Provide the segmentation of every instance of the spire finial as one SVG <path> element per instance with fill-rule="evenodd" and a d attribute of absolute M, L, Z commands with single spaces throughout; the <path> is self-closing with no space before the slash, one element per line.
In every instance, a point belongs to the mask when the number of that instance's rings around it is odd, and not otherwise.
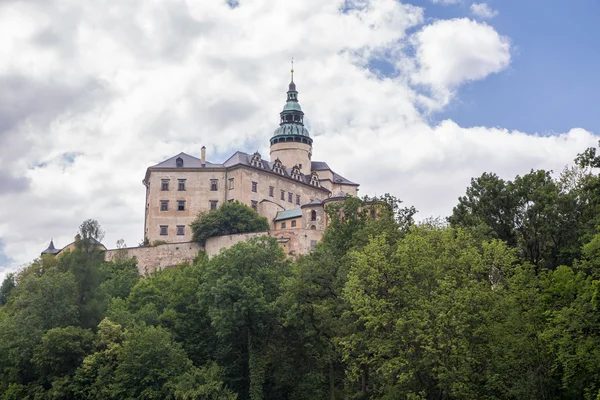
<path fill-rule="evenodd" d="M 291 82 L 293 82 L 294 66 L 294 60 L 292 56 L 291 61 Z"/>

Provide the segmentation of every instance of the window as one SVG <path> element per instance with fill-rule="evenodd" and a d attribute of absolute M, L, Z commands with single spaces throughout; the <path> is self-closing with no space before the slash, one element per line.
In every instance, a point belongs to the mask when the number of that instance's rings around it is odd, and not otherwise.
<path fill-rule="evenodd" d="M 179 236 L 183 236 L 185 234 L 184 231 L 185 225 L 177 225 L 177 235 Z"/>
<path fill-rule="evenodd" d="M 179 179 L 178 182 L 178 191 L 184 191 L 186 190 L 185 186 L 186 180 L 184 179 Z"/>
<path fill-rule="evenodd" d="M 281 197 L 280 195 L 281 200 L 285 200 L 285 191 L 283 190 L 281 190 Z"/>
<path fill-rule="evenodd" d="M 230 178 L 229 181 L 229 188 L 230 190 L 234 189 L 234 178 Z"/>
<path fill-rule="evenodd" d="M 161 183 L 161 190 L 164 191 L 168 191 L 169 189 L 169 181 L 167 180 L 162 180 Z"/>
<path fill-rule="evenodd" d="M 286 228 L 286 222 L 282 222 L 281 224 L 281 228 L 284 229 Z"/>
<path fill-rule="evenodd" d="M 251 206 L 254 211 L 257 211 L 257 206 L 258 202 L 253 200 L 251 202 Z"/>
<path fill-rule="evenodd" d="M 288 202 L 292 203 L 293 195 L 291 192 L 288 192 Z"/>
<path fill-rule="evenodd" d="M 217 209 L 218 201 L 216 200 L 210 200 L 210 210 L 215 210 Z"/>
<path fill-rule="evenodd" d="M 166 225 L 161 225 L 160 228 L 160 235 L 168 235 L 168 226 Z"/>
<path fill-rule="evenodd" d="M 269 188 L 269 195 L 270 197 L 274 197 L 274 188 L 275 187 L 271 186 Z"/>
<path fill-rule="evenodd" d="M 296 220 L 292 220 L 291 223 L 291 227 L 296 227 Z"/>
<path fill-rule="evenodd" d="M 315 225 L 311 225 L 310 229 L 312 230 L 316 230 L 316 226 Z"/>
<path fill-rule="evenodd" d="M 178 205 L 178 211 L 185 211 L 185 200 L 179 200 L 177 201 Z"/>
<path fill-rule="evenodd" d="M 299 169 L 302 169 L 302 164 L 298 164 Z"/>
<path fill-rule="evenodd" d="M 160 211 L 168 211 L 168 200 L 161 200 L 160 203 Z"/>
<path fill-rule="evenodd" d="M 376 212 L 373 208 L 372 210 L 371 208 L 370 213 L 371 218 L 375 219 L 377 216 Z"/>
<path fill-rule="evenodd" d="M 230 199 L 229 198 L 228 203 L 230 203 L 234 202 L 234 199 Z"/>
<path fill-rule="evenodd" d="M 252 182 L 252 192 L 257 192 L 257 182 Z"/>
<path fill-rule="evenodd" d="M 218 180 L 216 179 L 211 179 L 210 184 L 210 190 L 213 191 L 217 191 L 218 189 Z"/>
<path fill-rule="evenodd" d="M 314 211 L 311 211 L 311 221 L 316 221 L 317 217 L 317 215 L 316 211 L 312 210 Z"/>
<path fill-rule="evenodd" d="M 176 167 L 180 168 L 183 167 L 183 159 L 180 157 L 179 156 L 176 160 Z"/>
<path fill-rule="evenodd" d="M 300 205 L 300 195 L 296 195 L 296 205 Z"/>
<path fill-rule="evenodd" d="M 317 241 L 315 240 L 311 240 L 311 246 L 310 250 L 313 251 L 315 250 L 317 245 Z"/>

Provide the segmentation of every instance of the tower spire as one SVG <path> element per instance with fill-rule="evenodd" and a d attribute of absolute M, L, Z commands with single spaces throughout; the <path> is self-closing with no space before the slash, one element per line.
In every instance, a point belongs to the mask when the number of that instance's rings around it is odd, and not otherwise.
<path fill-rule="evenodd" d="M 288 96 L 288 100 L 290 100 L 289 95 L 290 92 L 296 92 L 296 86 L 293 79 L 294 77 L 294 63 L 293 58 L 292 56 L 291 63 L 291 68 L 290 73 L 291 71 L 291 81 L 289 85 Z M 295 97 L 297 96 L 292 96 Z"/>

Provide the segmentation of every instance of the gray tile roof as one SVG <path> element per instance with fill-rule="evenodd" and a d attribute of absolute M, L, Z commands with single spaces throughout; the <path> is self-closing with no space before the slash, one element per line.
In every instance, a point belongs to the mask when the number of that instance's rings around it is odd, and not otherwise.
<path fill-rule="evenodd" d="M 206 162 L 205 166 L 202 165 L 200 159 L 182 152 L 162 162 L 151 167 L 151 169 L 162 168 L 178 168 L 176 162 L 177 158 L 181 158 L 183 162 L 182 168 L 229 168 L 238 165 L 245 165 L 253 168 L 262 169 L 266 171 L 273 172 L 273 162 L 262 160 L 263 166 L 262 168 L 255 166 L 251 164 L 252 155 L 238 151 L 222 164 Z M 305 184 L 310 185 L 310 175 L 301 174 L 300 180 L 291 177 L 292 168 L 285 168 L 283 176 Z M 311 170 L 316 171 L 331 170 L 327 163 L 319 161 L 313 161 L 311 164 Z M 358 186 L 358 184 L 352 182 L 333 171 L 334 179 L 334 183 L 341 184 L 355 185 Z M 322 190 L 328 190 L 324 188 Z"/>
<path fill-rule="evenodd" d="M 151 167 L 152 168 L 177 168 L 176 162 L 177 158 L 181 158 L 183 162 L 183 168 L 192 168 L 219 167 L 223 167 L 223 164 L 217 164 L 206 162 L 206 166 L 203 166 L 200 159 L 192 156 L 182 152 L 162 162 Z"/>
<path fill-rule="evenodd" d="M 314 171 L 325 170 L 329 170 L 330 168 L 326 162 L 318 161 L 312 161 L 311 164 L 311 170 Z"/>

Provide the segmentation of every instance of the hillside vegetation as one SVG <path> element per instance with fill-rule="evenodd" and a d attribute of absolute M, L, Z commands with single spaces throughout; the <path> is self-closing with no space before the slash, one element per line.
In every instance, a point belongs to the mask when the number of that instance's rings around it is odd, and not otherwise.
<path fill-rule="evenodd" d="M 600 177 L 596 174 L 600 159 L 590 148 L 576 158 L 576 165 L 555 178 L 545 171 L 534 171 L 507 182 L 488 172 L 473 180 L 448 220 L 431 220 L 418 224 L 413 223 L 414 208 L 404 207 L 391 195 L 369 202 L 353 198 L 327 208 L 330 223 L 323 240 L 312 254 L 290 261 L 273 238 L 261 237 L 237 245 L 210 259 L 200 255 L 193 263 L 138 277 L 134 259 L 106 263 L 99 252 L 81 247 L 58 258 L 44 257 L 3 282 L 0 292 L 0 399 L 391 399 L 600 399 Z"/>

